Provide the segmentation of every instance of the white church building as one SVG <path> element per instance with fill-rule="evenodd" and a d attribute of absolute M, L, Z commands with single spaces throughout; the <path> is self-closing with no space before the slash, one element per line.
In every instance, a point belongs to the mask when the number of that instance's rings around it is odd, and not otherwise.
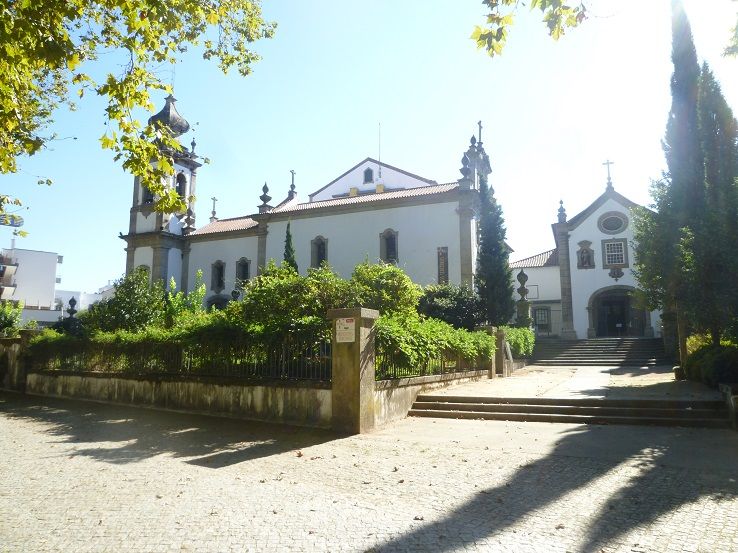
<path fill-rule="evenodd" d="M 489 161 L 480 142 L 475 137 L 463 158 L 462 178 L 455 182 L 441 184 L 371 158 L 365 159 L 308 195 L 307 201 L 298 199 L 294 179 L 282 199 L 274 201 L 265 183 L 257 213 L 220 220 L 214 211 L 208 224 L 196 229 L 193 204 L 185 213 L 161 214 L 153 210 L 154 197 L 135 179 L 128 234 L 120 236 L 127 242 L 126 273 L 139 266 L 148 266 L 153 278 L 168 282 L 172 276 L 184 290 L 190 290 L 198 270 L 202 271 L 207 288 L 207 305 L 221 306 L 230 300 L 239 283 L 257 274 L 271 260 L 282 262 L 287 227 L 289 223 L 299 269 L 303 272 L 326 261 L 340 276 L 349 277 L 356 265 L 366 260 L 397 263 L 417 284 L 448 283 L 472 285 L 476 262 L 477 227 L 475 218 L 479 177 L 490 172 Z M 171 183 L 184 199 L 194 196 L 199 162 L 193 150 L 185 150 L 175 157 L 175 176 Z M 176 111 L 174 99 L 170 95 L 164 108 L 150 119 L 167 125 L 177 136 L 187 131 L 190 125 Z"/>
<path fill-rule="evenodd" d="M 198 271 L 202 271 L 207 288 L 206 303 L 210 306 L 223 306 L 237 293 L 239 284 L 259 273 L 271 259 L 281 263 L 288 223 L 292 234 L 297 263 L 301 273 L 326 261 L 340 276 L 349 277 L 357 263 L 380 260 L 397 264 L 418 284 L 448 283 L 472 286 L 476 267 L 478 234 L 476 218 L 480 179 L 491 174 L 490 161 L 481 143 L 481 123 L 478 140 L 475 136 L 462 158 L 461 179 L 442 184 L 368 157 L 308 195 L 307 201 L 298 199 L 294 177 L 282 200 L 274 201 L 265 183 L 257 213 L 226 219 L 216 218 L 215 206 L 208 224 L 196 228 L 193 200 L 200 163 L 193 147 L 175 155 L 175 175 L 170 183 L 189 204 L 186 212 L 174 214 L 155 213 L 151 194 L 135 179 L 128 234 L 120 236 L 126 241 L 126 273 L 141 265 L 148 267 L 153 278 L 168 281 L 173 277 L 182 289 L 190 291 Z M 630 270 L 633 261 L 631 213 L 634 203 L 614 191 L 608 176 L 607 190 L 590 206 L 568 222 L 562 205 L 557 223 L 552 225 L 556 248 L 511 264 L 515 276 L 522 268 L 529 277 L 527 285 L 537 331 L 567 339 L 607 336 L 655 336 L 657 315 L 637 309 L 630 296 L 636 285 Z M 168 126 L 177 137 L 189 130 L 189 124 L 176 110 L 174 97 L 169 96 L 163 109 L 149 120 Z"/>
<path fill-rule="evenodd" d="M 634 262 L 632 212 L 638 205 L 615 191 L 609 173 L 609 161 L 606 191 L 580 213 L 568 220 L 562 201 L 559 208 L 558 221 L 552 225 L 555 248 L 510 264 L 515 276 L 522 270 L 528 277 L 527 286 L 534 325 L 538 335 L 558 336 L 564 339 L 580 339 L 606 337 L 653 337 L 661 335 L 659 311 L 649 311 L 639 308 L 632 295 L 637 285 L 631 270 Z"/>

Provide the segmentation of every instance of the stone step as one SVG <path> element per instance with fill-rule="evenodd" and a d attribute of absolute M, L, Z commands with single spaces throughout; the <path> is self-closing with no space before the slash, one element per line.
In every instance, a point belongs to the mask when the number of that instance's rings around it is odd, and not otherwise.
<path fill-rule="evenodd" d="M 543 398 L 539 397 L 517 398 L 472 396 L 444 396 L 429 394 L 419 394 L 409 413 L 410 416 L 495 420 L 586 423 L 591 424 L 627 424 L 677 426 L 692 426 L 722 428 L 729 427 L 727 406 L 720 400 L 666 400 L 587 398 Z"/>
<path fill-rule="evenodd" d="M 461 403 L 439 402 L 415 402 L 413 410 L 501 413 L 551 414 L 562 415 L 581 415 L 607 417 L 624 417 L 682 419 L 706 419 L 727 420 L 727 411 L 720 411 L 713 409 L 644 408 L 593 406 L 579 406 L 512 404 Z"/>
<path fill-rule="evenodd" d="M 415 402 L 464 403 L 495 404 L 567 406 L 580 406 L 584 407 L 593 406 L 670 409 L 715 409 L 719 410 L 727 408 L 722 400 L 686 400 L 664 399 L 614 399 L 598 397 L 582 398 L 575 398 L 563 397 L 559 398 L 541 397 L 510 397 L 476 396 L 440 395 L 432 394 L 419 394 Z"/>
<path fill-rule="evenodd" d="M 680 427 L 730 428 L 727 419 L 706 419 L 642 417 L 585 415 L 526 413 L 506 413 L 463 411 L 439 411 L 416 409 L 411 409 L 408 414 L 417 417 L 450 418 L 457 419 L 490 420 L 529 422 L 571 423 L 578 424 L 593 424 L 642 425 Z"/>

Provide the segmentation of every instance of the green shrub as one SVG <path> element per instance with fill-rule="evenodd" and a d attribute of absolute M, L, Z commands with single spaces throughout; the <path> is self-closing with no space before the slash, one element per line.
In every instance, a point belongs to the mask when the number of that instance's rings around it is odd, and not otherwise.
<path fill-rule="evenodd" d="M 0 337 L 14 337 L 18 336 L 18 331 L 22 328 L 21 317 L 23 308 L 23 304 L 10 301 L 2 300 L 0 303 Z"/>
<path fill-rule="evenodd" d="M 706 334 L 692 334 L 687 339 L 687 350 L 688 356 L 704 346 L 712 346 L 712 341 L 710 336 Z M 722 338 L 719 344 L 726 346 L 735 345 L 732 341 L 726 338 Z"/>
<path fill-rule="evenodd" d="M 431 285 L 424 288 L 418 304 L 418 312 L 422 315 L 444 321 L 457 328 L 472 330 L 482 321 L 481 305 L 477 296 L 469 287 L 449 284 Z"/>
<path fill-rule="evenodd" d="M 411 374 L 432 360 L 438 359 L 445 354 L 451 356 L 459 356 L 471 364 L 480 359 L 489 360 L 494 356 L 495 346 L 494 338 L 483 332 L 471 332 L 461 329 L 456 329 L 447 323 L 436 319 L 422 319 L 417 316 L 405 317 L 397 314 L 381 316 L 376 323 L 376 344 L 380 366 L 384 355 L 391 356 L 396 366 L 404 372 Z"/>
<path fill-rule="evenodd" d="M 714 387 L 722 383 L 738 383 L 738 346 L 731 345 L 725 346 L 706 345 L 699 348 L 688 356 L 685 366 L 686 377 L 694 381 L 700 381 Z"/>
<path fill-rule="evenodd" d="M 351 286 L 356 295 L 356 300 L 361 307 L 376 309 L 383 315 L 399 313 L 408 316 L 415 314 L 421 293 L 420 287 L 412 282 L 408 275 L 401 269 L 391 264 L 380 263 L 375 265 L 365 262 L 356 266 L 351 277 Z"/>
<path fill-rule="evenodd" d="M 511 349 L 513 356 L 519 358 L 527 358 L 532 355 L 535 343 L 535 335 L 532 329 L 528 328 L 522 328 L 505 326 L 500 328 L 505 332 L 505 338 Z"/>

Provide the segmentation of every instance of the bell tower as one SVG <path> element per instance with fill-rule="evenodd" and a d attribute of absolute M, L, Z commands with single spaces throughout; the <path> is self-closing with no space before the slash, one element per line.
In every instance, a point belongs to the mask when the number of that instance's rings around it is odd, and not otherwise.
<path fill-rule="evenodd" d="M 179 213 L 161 213 L 154 210 L 155 197 L 140 181 L 138 177 L 134 177 L 132 205 L 130 211 L 128 235 L 120 235 L 126 242 L 126 275 L 140 266 L 147 266 L 153 280 L 162 280 L 167 286 L 170 278 L 174 277 L 179 287 L 183 288 L 187 286 L 183 279 L 183 259 L 187 252 L 186 236 L 195 230 L 194 200 L 197 170 L 201 165 L 195 152 L 196 143 L 193 138 L 190 150 L 185 148 L 169 152 L 175 171 L 165 184 L 176 191 L 185 202 L 186 210 Z M 177 111 L 175 98 L 170 94 L 165 101 L 165 106 L 148 120 L 149 124 L 156 124 L 167 127 L 175 139 L 189 131 L 190 125 Z"/>

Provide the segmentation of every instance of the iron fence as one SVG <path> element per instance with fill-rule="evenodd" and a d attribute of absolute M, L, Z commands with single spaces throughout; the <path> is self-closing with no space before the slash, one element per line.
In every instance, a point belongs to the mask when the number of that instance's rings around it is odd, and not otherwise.
<path fill-rule="evenodd" d="M 444 352 L 437 356 L 430 357 L 409 365 L 405 356 L 398 351 L 387 351 L 377 347 L 375 363 L 376 371 L 376 380 L 388 380 L 401 378 L 438 375 L 461 372 L 484 370 L 489 368 L 491 361 L 481 357 L 473 359 L 469 359 L 452 352 Z"/>
<path fill-rule="evenodd" d="M 285 339 L 270 343 L 256 343 L 244 340 L 231 340 L 227 342 L 187 345 L 174 342 L 144 341 L 133 343 L 101 343 L 81 340 L 76 343 L 67 344 L 62 348 L 50 348 L 40 351 L 32 351 L 30 357 L 32 370 L 56 370 L 81 373 L 105 373 L 144 377 L 150 376 L 212 377 L 255 379 L 302 380 L 331 381 L 331 344 L 324 336 L 298 339 L 289 336 Z"/>

